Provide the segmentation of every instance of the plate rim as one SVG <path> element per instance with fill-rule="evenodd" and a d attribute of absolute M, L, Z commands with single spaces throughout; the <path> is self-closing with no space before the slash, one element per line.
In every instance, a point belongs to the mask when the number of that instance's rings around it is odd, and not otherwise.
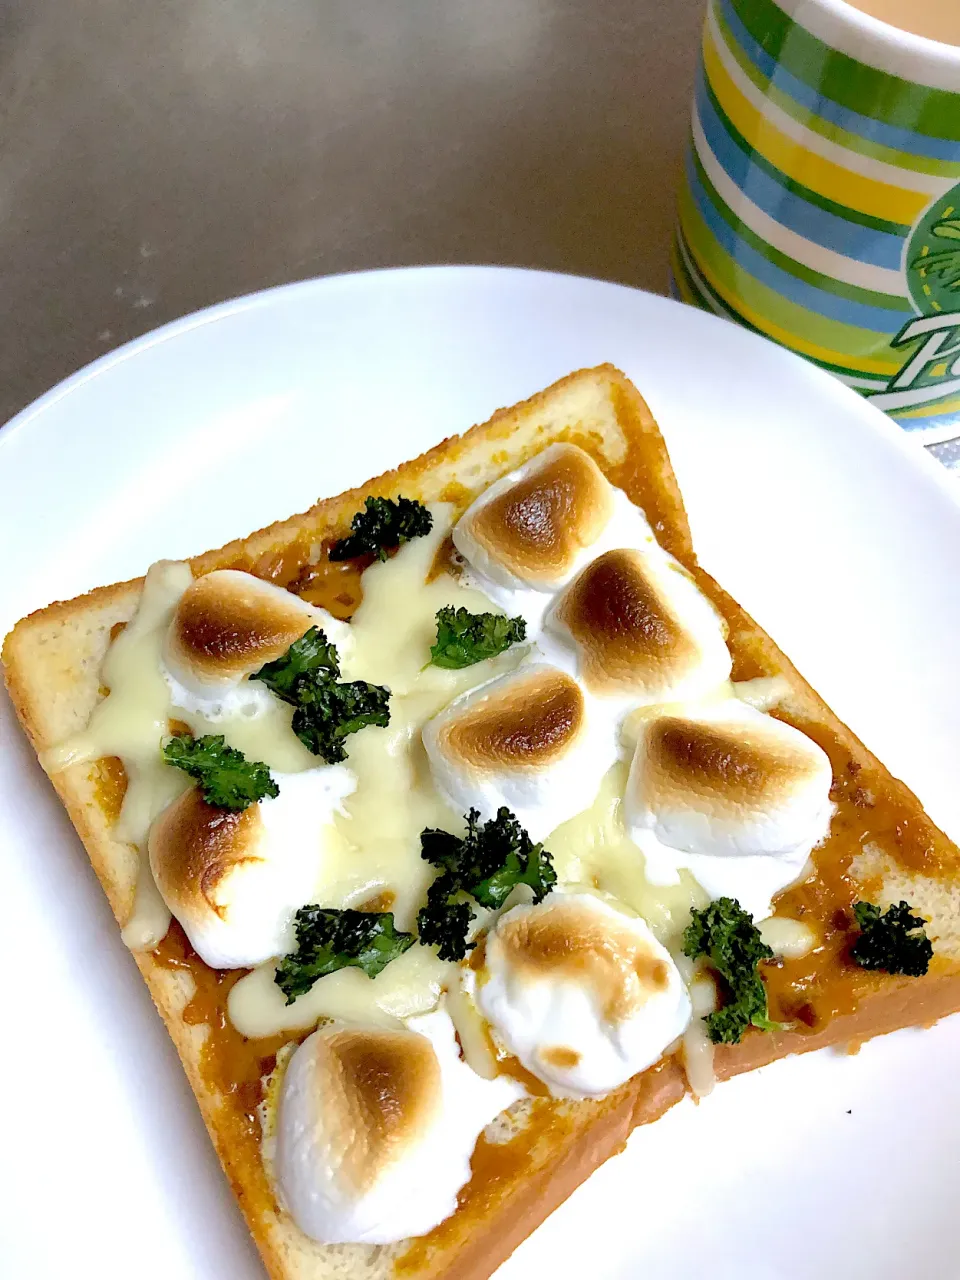
<path fill-rule="evenodd" d="M 188 313 L 167 322 L 94 359 L 59 381 L 0 425 L 0 457 L 27 427 L 42 419 L 55 406 L 88 383 L 110 373 L 112 369 L 160 345 L 248 311 L 277 305 L 294 296 L 350 283 L 362 285 L 386 278 L 432 277 L 442 279 L 469 276 L 513 277 L 585 284 L 628 295 L 639 295 L 687 312 L 689 323 L 723 324 L 737 331 L 749 346 L 758 342 L 801 366 L 814 383 L 840 391 L 847 407 L 897 448 L 901 456 L 928 478 L 954 505 L 960 508 L 960 485 L 947 469 L 886 415 L 835 376 L 773 340 L 733 322 L 670 297 L 624 283 L 581 274 L 510 265 L 474 263 L 431 263 L 383 267 L 308 277 L 239 295 Z"/>
<path fill-rule="evenodd" d="M 174 338 L 184 337 L 195 330 L 257 308 L 281 304 L 284 298 L 304 293 L 330 282 L 343 282 L 360 279 L 430 274 L 449 278 L 477 274 L 521 277 L 546 277 L 565 282 L 584 282 L 608 286 L 621 293 L 636 294 L 656 299 L 656 306 L 673 300 L 628 286 L 589 277 L 509 267 L 466 266 L 405 267 L 346 273 L 295 282 L 237 297 L 176 319 L 109 352 L 67 377 L 17 414 L 6 428 L 0 429 L 0 457 L 3 457 L 3 441 L 15 424 L 17 435 L 25 428 L 46 420 L 45 415 L 80 388 L 128 360 Z M 810 386 L 815 389 L 814 396 L 837 411 L 837 428 L 842 430 L 847 414 L 862 420 L 865 430 L 869 422 L 878 436 L 897 440 L 897 448 L 913 469 L 927 470 L 931 480 L 936 473 L 938 487 L 950 496 L 952 506 L 960 508 L 960 493 L 953 478 L 933 458 L 918 458 L 925 451 L 877 410 L 831 376 L 797 356 L 807 373 L 803 375 L 796 369 L 798 379 L 816 370 Z M 696 325 L 716 317 L 686 306 L 686 322 Z M 10 472 L 16 469 L 16 453 L 8 465 Z M 64 420 L 54 417 L 59 430 Z M 733 326 L 743 335 L 750 331 Z M 787 357 L 794 354 L 779 348 Z"/>

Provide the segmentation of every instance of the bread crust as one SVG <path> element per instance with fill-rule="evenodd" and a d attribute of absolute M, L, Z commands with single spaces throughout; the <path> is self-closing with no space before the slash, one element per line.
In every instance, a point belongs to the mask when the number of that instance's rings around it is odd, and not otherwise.
<path fill-rule="evenodd" d="M 487 485 L 555 440 L 573 440 L 588 448 L 614 483 L 630 449 L 642 456 L 641 501 L 659 540 L 724 604 L 733 648 L 760 672 L 780 671 L 789 683 L 791 714 L 835 737 L 850 760 L 880 776 L 926 841 L 927 861 L 892 859 L 897 874 L 946 888 L 957 873 L 960 853 L 925 817 L 916 798 L 887 772 L 829 710 L 764 633 L 697 566 L 682 501 L 663 440 L 646 404 L 625 377 L 609 365 L 572 374 L 545 391 L 368 483 L 190 561 L 196 575 L 218 568 L 241 568 L 286 586 L 327 540 L 342 535 L 364 497 L 372 493 L 457 502 L 461 508 Z M 387 1280 L 404 1275 L 419 1280 L 484 1280 L 515 1247 L 603 1161 L 620 1150 L 634 1126 L 655 1119 L 685 1094 L 685 1077 L 675 1058 L 668 1058 L 599 1102 L 533 1105 L 525 1131 L 522 1155 L 486 1187 L 479 1209 L 463 1210 L 413 1246 L 321 1246 L 307 1239 L 263 1191 L 262 1169 L 256 1178 L 236 1147 L 223 1098 L 201 1070 L 205 1043 L 215 1030 L 185 1021 L 184 1010 L 195 993 L 191 973 L 162 964 L 151 954 L 136 954 L 136 962 L 173 1039 L 223 1166 L 273 1280 Z M 102 693 L 98 672 L 114 628 L 134 616 L 143 580 L 138 578 L 40 609 L 17 624 L 2 646 L 5 680 L 19 720 L 39 755 L 83 726 Z M 960 1007 L 960 975 L 950 954 L 928 980 L 894 980 L 868 994 L 856 1011 L 836 1018 L 817 1032 L 747 1036 L 741 1045 L 717 1053 L 718 1074 L 724 1078 L 782 1056 L 934 1019 Z M 69 767 L 51 779 L 90 857 L 115 915 L 122 925 L 131 910 L 137 855 L 111 833 L 118 802 L 115 769 L 107 762 Z"/>

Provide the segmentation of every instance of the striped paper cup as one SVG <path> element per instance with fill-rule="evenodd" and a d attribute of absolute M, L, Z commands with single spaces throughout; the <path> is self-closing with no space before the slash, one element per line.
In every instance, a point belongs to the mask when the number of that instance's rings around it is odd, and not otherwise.
<path fill-rule="evenodd" d="M 672 264 L 676 295 L 763 333 L 838 375 L 928 443 L 960 436 L 960 49 L 901 32 L 835 0 L 709 0 Z"/>

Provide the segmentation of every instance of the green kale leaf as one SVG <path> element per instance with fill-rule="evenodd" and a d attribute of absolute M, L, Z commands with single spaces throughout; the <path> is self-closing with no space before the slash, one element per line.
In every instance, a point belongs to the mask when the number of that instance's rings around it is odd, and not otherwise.
<path fill-rule="evenodd" d="M 369 977 L 374 977 L 415 942 L 414 935 L 396 930 L 392 913 L 364 912 L 348 909 L 323 908 L 309 904 L 297 911 L 295 919 L 296 950 L 281 959 L 276 970 L 275 981 L 286 997 L 286 1005 L 309 991 L 318 979 L 344 967 L 358 967 Z"/>
<path fill-rule="evenodd" d="M 294 643 L 283 657 L 264 666 L 252 678 L 264 681 L 278 697 L 294 707 L 292 726 L 297 736 L 310 751 L 328 763 L 342 762 L 346 757 L 344 738 L 368 725 L 385 726 L 390 722 L 389 689 L 365 681 L 339 682 L 340 666 L 336 648 L 319 628 L 313 626 L 302 638 Z"/>
<path fill-rule="evenodd" d="M 727 1000 L 720 1009 L 704 1018 L 710 1038 L 715 1043 L 736 1044 L 750 1025 L 766 1031 L 779 1029 L 781 1024 L 769 1020 L 765 985 L 757 969 L 760 961 L 773 958 L 773 952 L 762 940 L 750 914 L 744 911 L 735 899 L 720 897 L 703 910 L 693 910 L 691 922 L 684 933 L 682 948 L 685 955 L 692 959 L 704 956 L 722 978 Z"/>
<path fill-rule="evenodd" d="M 366 497 L 364 510 L 355 514 L 351 523 L 352 533 L 334 544 L 329 553 L 331 561 L 343 561 L 370 554 L 386 561 L 388 549 L 395 548 L 414 538 L 426 535 L 432 530 L 433 519 L 429 510 L 417 501 L 401 497 L 396 500 L 380 497 Z"/>
<path fill-rule="evenodd" d="M 451 883 L 446 876 L 440 876 L 428 889 L 426 905 L 419 910 L 417 921 L 419 940 L 424 945 L 437 945 L 440 960 L 460 961 L 476 944 L 466 940 L 474 914 L 471 904 Z"/>
<path fill-rule="evenodd" d="M 436 613 L 437 641 L 431 648 L 431 664 L 446 669 L 461 669 L 497 655 L 514 644 L 522 642 L 526 635 L 526 621 L 521 617 L 511 618 L 491 613 L 472 614 L 467 609 L 445 606 Z"/>
<path fill-rule="evenodd" d="M 263 681 L 279 696 L 286 700 L 293 692 L 298 680 L 316 676 L 337 678 L 341 675 L 336 647 L 328 641 L 323 631 L 314 625 L 300 639 L 293 643 L 282 657 L 263 666 L 253 678 Z"/>
<path fill-rule="evenodd" d="M 509 809 L 501 807 L 494 818 L 482 824 L 478 810 L 471 809 L 467 816 L 467 833 L 461 838 L 443 830 L 427 829 L 421 833 L 421 856 L 442 872 L 428 889 L 427 902 L 417 917 L 421 942 L 438 944 L 440 959 L 460 960 L 472 946 L 465 940 L 474 914 L 464 895 L 469 895 L 482 905 L 494 909 L 500 908 L 517 884 L 526 884 L 532 889 L 534 902 L 540 902 L 553 887 L 557 878 L 550 855 L 540 843 L 535 845 Z"/>
<path fill-rule="evenodd" d="M 328 679 L 301 684 L 298 688 L 299 699 L 292 720 L 292 727 L 300 741 L 313 753 L 330 764 L 346 760 L 344 738 L 369 725 L 386 727 L 390 722 L 389 689 L 363 681 L 341 683 Z"/>
<path fill-rule="evenodd" d="M 208 735 L 197 738 L 185 733 L 176 735 L 166 742 L 162 749 L 163 759 L 198 780 L 204 801 L 211 805 L 233 811 L 241 811 L 265 797 L 277 797 L 279 789 L 265 764 L 247 760 L 239 750 L 226 746 L 223 735 Z"/>
<path fill-rule="evenodd" d="M 897 905 L 892 905 L 882 914 L 878 906 L 860 900 L 852 907 L 861 931 L 851 947 L 850 956 L 862 968 L 910 976 L 923 976 L 927 971 L 933 952 L 932 944 L 923 931 L 926 922 L 902 899 Z"/>

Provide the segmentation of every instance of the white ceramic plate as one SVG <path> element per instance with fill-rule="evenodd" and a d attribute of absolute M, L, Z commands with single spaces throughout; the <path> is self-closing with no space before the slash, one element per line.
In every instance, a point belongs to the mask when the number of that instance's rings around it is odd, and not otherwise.
<path fill-rule="evenodd" d="M 741 329 L 659 297 L 593 281 L 511 270 L 438 267 L 332 278 L 245 298 L 185 319 L 112 354 L 55 389 L 0 432 L 0 634 L 27 610 L 142 571 L 154 558 L 183 556 L 220 543 L 363 480 L 582 366 L 612 360 L 636 381 L 658 418 L 673 456 L 703 564 L 760 620 L 839 713 L 920 796 L 943 827 L 960 837 L 960 508 L 953 480 L 856 395 L 810 365 Z M 3 1134 L 0 1164 L 0 1272 L 12 1280 L 41 1280 L 96 1273 L 101 1280 L 262 1280 L 263 1273 L 210 1147 L 180 1067 L 71 829 L 2 700 L 0 768 Z M 960 1130 L 960 1018 L 926 1032 L 903 1032 L 866 1046 L 855 1058 L 826 1053 L 788 1060 L 723 1086 L 699 1107 L 687 1102 L 634 1136 L 625 1155 L 605 1165 L 501 1270 L 503 1280 L 538 1276 L 673 1280 L 851 1280 L 956 1275 L 955 1180 Z"/>

